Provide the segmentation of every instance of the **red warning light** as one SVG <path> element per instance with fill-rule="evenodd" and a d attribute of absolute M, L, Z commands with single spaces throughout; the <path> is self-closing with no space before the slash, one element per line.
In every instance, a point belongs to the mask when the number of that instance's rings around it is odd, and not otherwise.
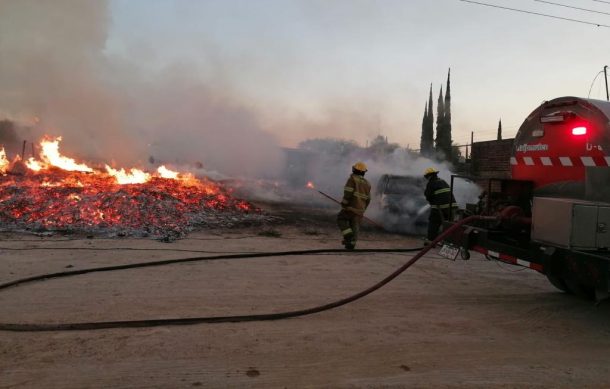
<path fill-rule="evenodd" d="M 587 128 L 583 126 L 578 126 L 580 127 L 574 127 L 572 130 L 572 135 L 580 136 L 582 135 L 586 135 L 587 131 Z"/>

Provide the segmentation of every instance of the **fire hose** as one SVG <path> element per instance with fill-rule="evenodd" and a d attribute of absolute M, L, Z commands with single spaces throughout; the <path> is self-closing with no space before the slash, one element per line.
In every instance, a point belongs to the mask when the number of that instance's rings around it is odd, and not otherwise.
<path fill-rule="evenodd" d="M 321 191 L 316 189 L 316 191 L 325 197 L 340 205 L 342 205 L 341 202 L 329 195 Z M 364 220 L 365 220 L 379 228 L 384 229 L 385 229 L 381 224 L 365 216 L 362 216 Z"/>
<path fill-rule="evenodd" d="M 90 330 L 116 328 L 132 328 L 177 325 L 190 325 L 208 323 L 220 323 L 243 322 L 277 320 L 314 314 L 342 306 L 366 296 L 387 284 L 410 267 L 433 247 L 460 227 L 465 224 L 475 220 L 495 220 L 495 217 L 489 217 L 474 215 L 461 220 L 444 231 L 426 247 L 409 249 L 363 249 L 349 251 L 362 253 L 369 252 L 410 252 L 419 251 L 416 255 L 389 275 L 369 288 L 347 297 L 325 304 L 309 308 L 291 311 L 264 314 L 178 318 L 91 322 L 55 323 L 0 323 L 0 330 L 26 332 Z M 200 261 L 253 258 L 318 254 L 327 253 L 345 253 L 346 250 L 339 249 L 323 250 L 325 249 L 258 253 L 186 258 L 85 269 L 45 274 L 20 279 L 5 283 L 0 285 L 0 291 L 9 288 L 37 281 L 80 275 L 88 273 L 110 271 Z"/>

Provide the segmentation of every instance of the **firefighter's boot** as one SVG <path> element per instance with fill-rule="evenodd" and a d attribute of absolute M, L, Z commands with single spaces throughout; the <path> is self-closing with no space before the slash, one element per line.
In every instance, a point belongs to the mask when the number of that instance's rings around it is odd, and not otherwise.
<path fill-rule="evenodd" d="M 353 239 L 355 237 L 354 236 L 353 232 L 349 231 L 351 232 L 346 233 L 343 238 L 342 243 L 346 249 L 350 250 L 354 248 L 355 247 L 355 243 Z"/>
<path fill-rule="evenodd" d="M 436 245 L 432 245 L 432 243 L 433 241 L 426 238 L 424 238 L 423 241 L 423 245 L 424 247 L 431 246 L 431 244 L 433 249 L 434 247 L 435 249 Z"/>

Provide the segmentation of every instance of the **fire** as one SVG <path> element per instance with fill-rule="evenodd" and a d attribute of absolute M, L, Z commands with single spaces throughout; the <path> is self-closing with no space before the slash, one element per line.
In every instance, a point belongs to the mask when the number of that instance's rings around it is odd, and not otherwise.
<path fill-rule="evenodd" d="M 198 179 L 191 174 L 171 170 L 164 166 L 159 166 L 155 172 L 148 172 L 135 168 L 114 168 L 106 164 L 96 168 L 59 154 L 59 145 L 62 137 L 44 139 L 41 143 L 40 155 L 24 161 L 17 155 L 11 163 L 0 145 L 0 184 L 0 203 L 2 207 L 0 214 L 0 226 L 21 230 L 52 230 L 98 232 L 113 234 L 121 233 L 143 236 L 166 236 L 179 237 L 197 226 L 223 225 L 219 213 L 229 213 L 228 219 L 236 219 L 231 214 L 250 215 L 254 218 L 259 210 L 247 202 L 232 198 L 229 192 L 207 178 Z"/>
<path fill-rule="evenodd" d="M 43 180 L 40 185 L 42 187 L 56 187 L 61 186 L 61 183 L 57 182 L 51 182 L 44 180 Z"/>
<path fill-rule="evenodd" d="M 106 170 L 110 176 L 114 176 L 119 184 L 139 184 L 144 183 L 150 180 L 151 176 L 150 174 L 138 169 L 133 168 L 129 170 L 129 173 L 122 168 L 120 170 L 116 170 L 107 165 L 105 165 Z"/>
<path fill-rule="evenodd" d="M 177 179 L 179 174 L 178 172 L 167 169 L 164 165 L 161 165 L 157 170 L 158 174 L 159 172 L 160 177 L 170 179 Z"/>
<path fill-rule="evenodd" d="M 310 189 L 314 189 L 315 187 L 313 183 L 314 182 L 308 181 L 306 185 L 306 187 Z"/>
<path fill-rule="evenodd" d="M 43 169 L 44 167 L 40 162 L 36 160 L 32 157 L 30 157 L 25 163 L 28 168 L 34 171 L 39 171 Z"/>
<path fill-rule="evenodd" d="M 46 138 L 40 142 L 41 150 L 40 160 L 30 157 L 24 164 L 32 171 L 37 172 L 54 167 L 67 171 L 94 173 L 103 174 L 103 173 L 83 163 L 78 163 L 73 159 L 60 154 L 59 149 L 59 143 L 63 137 L 58 137 L 54 139 Z M 132 184 L 141 184 L 149 181 L 154 175 L 135 168 L 128 169 L 122 168 L 115 169 L 105 164 L 105 173 L 115 178 L 116 182 L 121 185 Z M 191 173 L 181 173 L 169 169 L 163 165 L 156 170 L 156 176 L 167 179 L 180 180 L 189 185 L 196 185 L 200 182 Z M 2 166 L 6 166 L 5 170 L 9 167 L 8 159 L 3 165 L 0 154 L 0 173 L 3 173 Z"/>
<path fill-rule="evenodd" d="M 3 147 L 0 150 L 0 172 L 1 174 L 5 174 L 9 166 L 9 161 L 7 158 L 6 153 Z"/>
<path fill-rule="evenodd" d="M 74 193 L 70 193 L 72 194 L 68 195 L 68 199 L 70 200 L 74 200 L 78 201 L 81 200 L 81 197 L 78 195 Z"/>
<path fill-rule="evenodd" d="M 46 162 L 51 165 L 62 169 L 68 171 L 93 172 L 93 169 L 84 164 L 78 164 L 73 159 L 63 156 L 59 152 L 59 143 L 62 139 L 62 137 L 58 137 L 53 140 L 44 140 L 40 142 L 42 149 L 41 156 L 44 162 Z"/>

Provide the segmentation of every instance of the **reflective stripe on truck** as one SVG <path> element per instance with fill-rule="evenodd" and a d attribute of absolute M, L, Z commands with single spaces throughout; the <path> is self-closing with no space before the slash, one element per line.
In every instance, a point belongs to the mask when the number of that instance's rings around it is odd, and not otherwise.
<path fill-rule="evenodd" d="M 539 272 L 543 272 L 543 266 L 539 264 L 535 263 L 505 254 L 490 250 L 487 249 L 481 246 L 476 245 L 472 247 L 472 251 L 473 250 L 501 261 L 511 264 L 526 267 L 535 270 Z"/>

